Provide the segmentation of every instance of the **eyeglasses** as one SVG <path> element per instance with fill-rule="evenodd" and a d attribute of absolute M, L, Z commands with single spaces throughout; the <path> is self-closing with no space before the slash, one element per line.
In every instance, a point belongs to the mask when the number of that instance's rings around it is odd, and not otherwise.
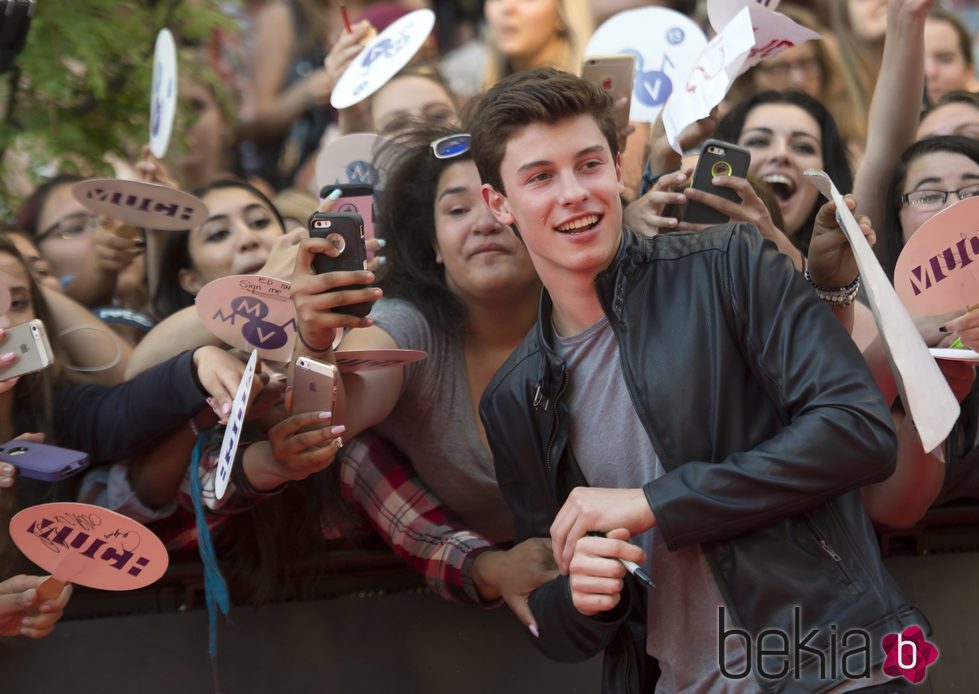
<path fill-rule="evenodd" d="M 960 201 L 979 195 L 979 184 L 974 184 L 958 190 L 951 191 L 931 190 L 919 190 L 901 195 L 901 202 L 921 211 L 936 211 L 942 209 L 948 200 L 948 196 L 954 194 Z"/>
<path fill-rule="evenodd" d="M 96 227 L 96 216 L 84 213 L 76 213 L 65 217 L 44 231 L 36 237 L 36 242 L 39 243 L 55 234 L 65 240 L 69 240 L 81 237 L 90 234 Z"/>
<path fill-rule="evenodd" d="M 466 153 L 470 151 L 471 141 L 471 135 L 467 133 L 462 133 L 440 138 L 430 143 L 434 156 L 438 159 L 451 159 Z"/>

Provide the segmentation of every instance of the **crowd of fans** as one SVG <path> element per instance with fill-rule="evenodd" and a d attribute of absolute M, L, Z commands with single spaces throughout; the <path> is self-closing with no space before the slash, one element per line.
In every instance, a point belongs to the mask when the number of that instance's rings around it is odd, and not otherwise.
<path fill-rule="evenodd" d="M 0 234 L 0 279 L 13 296 L 0 333 L 37 317 L 45 323 L 56 359 L 48 369 L 0 383 L 0 442 L 22 437 L 88 453 L 91 469 L 57 484 L 24 479 L 11 464 L 0 464 L 0 576 L 0 620 L 0 635 L 44 636 L 51 631 L 71 592 L 39 604 L 36 571 L 17 550 L 4 529 L 17 510 L 52 500 L 86 501 L 128 514 L 157 532 L 172 552 L 197 547 L 190 475 L 203 480 L 209 525 L 234 594 L 240 601 L 294 596 L 299 564 L 326 551 L 379 536 L 441 596 L 485 607 L 506 603 L 526 626 L 538 628 L 527 597 L 562 573 L 548 537 L 522 537 L 500 487 L 479 404 L 489 383 L 537 323 L 542 284 L 522 237 L 487 206 L 481 178 L 467 133 L 484 91 L 514 74 L 547 66 L 578 74 L 592 30 L 614 12 L 656 3 L 706 20 L 690 3 L 584 0 L 485 0 L 481 9 L 467 2 L 435 2 L 439 26 L 411 63 L 368 99 L 340 113 L 330 106 L 331 91 L 367 39 L 426 0 L 347 1 L 348 30 L 335 3 L 322 0 L 262 0 L 236 3 L 237 35 L 224 31 L 209 47 L 181 47 L 181 106 L 193 114 L 184 155 L 159 161 L 146 151 L 130 167 L 141 179 L 193 192 L 209 209 L 201 226 L 177 232 L 137 229 L 90 212 L 70 194 L 77 176 L 61 175 L 39 183 Z M 693 199 L 754 227 L 819 288 L 854 290 L 825 304 L 859 347 L 892 415 L 899 445 L 895 472 L 861 488 L 869 520 L 883 527 L 911 527 L 935 505 L 979 497 L 979 401 L 972 364 L 944 361 L 939 364 L 962 407 L 959 419 L 944 446 L 925 454 L 911 417 L 905 413 L 866 299 L 854 289 L 854 259 L 819 193 L 802 172 L 822 168 L 844 193 L 888 274 L 915 230 L 947 206 L 979 194 L 979 100 L 973 56 L 974 30 L 935 0 L 831 0 L 777 8 L 823 36 L 762 62 L 740 77 L 719 109 L 680 134 L 686 156 L 674 153 L 656 125 L 635 123 L 621 133 L 624 220 L 641 237 L 704 230 L 682 220 L 682 205 Z M 300 339 L 295 353 L 330 360 L 335 329 L 344 330 L 337 349 L 413 349 L 428 353 L 423 361 L 381 370 L 343 374 L 339 400 L 331 413 L 291 413 L 291 363 L 262 360 L 228 493 L 219 500 L 211 492 L 225 424 L 248 355 L 225 345 L 199 321 L 193 298 L 212 280 L 243 273 L 290 280 Z M 325 239 L 308 238 L 306 216 L 333 203 L 320 200 L 314 165 L 319 151 L 338 138 L 359 131 L 384 136 L 375 160 L 387 182 L 376 200 L 376 254 L 367 271 L 316 274 L 313 258 L 337 253 Z M 717 184 L 735 191 L 739 204 L 688 187 L 701 143 L 709 136 L 737 144 L 752 154 L 747 179 L 725 177 Z M 927 345 L 979 347 L 979 310 L 915 319 Z M 364 300 L 374 305 L 365 319 L 334 310 Z M 20 358 L 0 341 L 0 376 Z"/>

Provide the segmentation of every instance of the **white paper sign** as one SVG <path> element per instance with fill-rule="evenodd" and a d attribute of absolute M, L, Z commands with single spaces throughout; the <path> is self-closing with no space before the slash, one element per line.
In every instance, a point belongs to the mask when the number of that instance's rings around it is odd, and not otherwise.
<path fill-rule="evenodd" d="M 703 32 L 689 17 L 670 9 L 657 7 L 648 7 L 624 11 L 609 18 L 593 33 L 586 50 L 586 56 L 621 54 L 633 55 L 636 59 L 633 90 L 629 120 L 640 122 L 655 122 L 660 112 L 679 82 L 690 72 L 708 42 Z"/>
<path fill-rule="evenodd" d="M 229 416 L 219 456 L 215 477 L 215 497 L 220 500 L 224 495 L 228 485 L 242 430 L 258 356 L 257 350 L 253 350 L 246 365 L 244 373 L 237 390 Z"/>
<path fill-rule="evenodd" d="M 166 154 L 176 113 L 178 84 L 176 48 L 173 36 L 168 29 L 162 29 L 158 34 L 155 46 L 152 78 L 150 120 L 150 148 L 154 156 L 162 159 Z"/>
<path fill-rule="evenodd" d="M 773 57 L 787 49 L 813 39 L 819 39 L 820 35 L 800 25 L 784 15 L 768 10 L 754 2 L 749 2 L 710 42 L 698 60 L 683 88 L 678 88 L 664 110 L 663 119 L 668 140 L 675 151 L 682 153 L 677 140 L 681 131 L 698 120 L 707 117 L 712 109 L 723 100 L 735 79 L 746 70 L 765 59 Z"/>
<path fill-rule="evenodd" d="M 771 11 L 775 11 L 781 0 L 708 0 L 707 11 L 710 23 L 716 32 L 720 32 L 738 13 L 742 9 L 752 3 Z"/>
<path fill-rule="evenodd" d="M 71 191 L 74 198 L 94 214 L 100 214 L 133 226 L 159 230 L 177 230 L 190 229 L 200 225 L 208 218 L 208 210 L 204 202 L 189 193 L 158 184 L 117 179 L 85 179 L 72 185 Z"/>
<path fill-rule="evenodd" d="M 836 202 L 838 217 L 853 251 L 864 287 L 906 411 L 910 413 L 917 428 L 925 453 L 937 449 L 947 437 L 959 416 L 960 407 L 938 366 L 875 256 L 871 247 L 839 192 L 826 173 L 817 169 L 808 169 L 804 174 L 827 198 Z"/>
<path fill-rule="evenodd" d="M 672 148 L 679 153 L 684 153 L 678 143 L 679 134 L 685 127 L 709 115 L 712 109 L 722 101 L 755 44 L 753 28 L 749 10 L 745 8 L 719 33 L 713 38 L 704 50 L 686 80 L 680 83 L 663 111 L 663 122 L 668 140 Z"/>
<path fill-rule="evenodd" d="M 435 24 L 435 14 L 429 9 L 420 9 L 401 17 L 370 41 L 339 78 L 332 92 L 331 103 L 335 109 L 348 108 L 368 97 L 385 85 L 394 75 L 410 62 L 429 36 Z"/>

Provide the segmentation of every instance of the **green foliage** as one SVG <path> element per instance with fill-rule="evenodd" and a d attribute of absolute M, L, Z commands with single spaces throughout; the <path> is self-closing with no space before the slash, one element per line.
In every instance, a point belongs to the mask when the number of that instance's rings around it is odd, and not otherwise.
<path fill-rule="evenodd" d="M 171 28 L 179 44 L 205 42 L 217 26 L 228 26 L 231 21 L 218 11 L 216 0 L 185 2 L 174 0 L 39 0 L 24 50 L 16 62 L 20 72 L 12 115 L 6 113 L 11 86 L 9 73 L 0 79 L 0 146 L 5 152 L 13 146 L 27 153 L 31 166 L 28 175 L 49 174 L 53 168 L 92 174 L 111 173 L 101 157 L 108 152 L 116 152 L 134 160 L 148 137 L 153 51 L 157 33 L 164 26 Z"/>

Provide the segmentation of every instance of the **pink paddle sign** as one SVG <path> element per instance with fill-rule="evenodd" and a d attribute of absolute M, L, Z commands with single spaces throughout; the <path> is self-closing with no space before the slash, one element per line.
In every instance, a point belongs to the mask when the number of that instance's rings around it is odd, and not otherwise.
<path fill-rule="evenodd" d="M 190 229 L 201 225 L 209 215 L 206 205 L 196 197 L 188 193 L 158 184 L 118 179 L 88 179 L 72 185 L 72 195 L 93 214 L 100 214 L 136 227 L 159 230 L 177 230 Z"/>
<path fill-rule="evenodd" d="M 63 502 L 38 505 L 22 510 L 11 519 L 9 529 L 11 538 L 26 557 L 63 583 L 73 583 L 97 589 L 117 591 L 138 589 L 151 584 L 162 576 L 168 565 L 168 554 L 160 539 L 139 522 L 110 510 L 89 504 Z"/>
<path fill-rule="evenodd" d="M 388 349 L 386 350 L 348 350 L 335 352 L 336 364 L 340 371 L 345 373 L 385 369 L 400 366 L 419 361 L 427 357 L 427 353 L 423 351 L 404 349 Z"/>
<path fill-rule="evenodd" d="M 898 258 L 894 274 L 895 289 L 902 302 L 911 312 L 926 315 L 938 315 L 965 308 L 979 303 L 979 198 L 969 198 L 954 204 L 931 217 L 911 237 Z"/>
<path fill-rule="evenodd" d="M 260 358 L 273 361 L 290 361 L 296 334 L 296 314 L 291 298 L 291 283 L 279 279 L 257 275 L 234 275 L 214 280 L 201 289 L 196 298 L 195 307 L 200 320 L 214 335 L 230 345 L 246 351 L 258 350 Z"/>

